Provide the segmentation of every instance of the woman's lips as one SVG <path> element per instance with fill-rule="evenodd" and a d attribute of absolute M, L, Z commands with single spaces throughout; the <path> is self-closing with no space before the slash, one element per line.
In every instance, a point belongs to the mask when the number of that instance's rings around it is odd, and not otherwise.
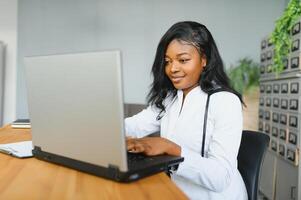
<path fill-rule="evenodd" d="M 185 76 L 172 76 L 171 78 L 172 82 L 177 83 L 181 81 L 184 77 Z"/>

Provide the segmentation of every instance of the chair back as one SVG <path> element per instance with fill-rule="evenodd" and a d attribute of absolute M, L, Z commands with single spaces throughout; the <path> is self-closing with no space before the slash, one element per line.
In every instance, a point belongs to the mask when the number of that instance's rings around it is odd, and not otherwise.
<path fill-rule="evenodd" d="M 258 192 L 258 186 L 260 171 L 265 153 L 269 143 L 270 137 L 266 134 L 254 131 L 244 130 L 242 136 L 240 147 L 238 154 L 238 169 L 241 174 L 246 186 L 247 191 L 249 200 L 257 200 Z"/>

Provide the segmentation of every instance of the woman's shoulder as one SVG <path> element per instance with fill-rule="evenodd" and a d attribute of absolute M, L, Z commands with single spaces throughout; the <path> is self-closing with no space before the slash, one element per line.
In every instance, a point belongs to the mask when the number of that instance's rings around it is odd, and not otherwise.
<path fill-rule="evenodd" d="M 212 100 L 210 97 L 209 113 L 211 114 L 211 118 L 213 118 L 215 122 L 219 121 L 218 122 L 223 124 L 223 126 L 228 123 L 237 123 L 238 126 L 241 122 L 242 118 L 242 110 L 243 106 L 238 96 L 235 94 L 231 92 L 222 91 L 217 93 L 212 94 Z"/>
<path fill-rule="evenodd" d="M 235 94 L 231 92 L 225 91 L 221 91 L 219 92 L 214 93 L 211 95 L 211 99 L 212 103 L 218 106 L 219 105 L 224 106 L 228 106 L 241 105 L 241 102 L 238 96 Z"/>

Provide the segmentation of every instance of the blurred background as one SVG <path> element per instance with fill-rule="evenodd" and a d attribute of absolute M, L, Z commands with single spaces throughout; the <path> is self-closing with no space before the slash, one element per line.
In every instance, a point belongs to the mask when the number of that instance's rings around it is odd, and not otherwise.
<path fill-rule="evenodd" d="M 5 46 L 5 68 L 2 72 L 2 115 L 3 124 L 7 124 L 17 118 L 28 118 L 28 114 L 24 73 L 23 57 L 25 56 L 113 49 L 121 49 L 124 77 L 125 103 L 134 104 L 145 104 L 148 90 L 151 82 L 150 70 L 154 58 L 156 47 L 161 37 L 174 22 L 185 20 L 193 20 L 202 23 L 208 27 L 215 39 L 227 69 L 241 65 L 255 66 L 260 60 L 260 43 L 262 38 L 271 33 L 274 27 L 275 20 L 280 17 L 288 2 L 284 0 L 268 0 L 264 1 L 256 0 L 251 1 L 229 0 L 225 1 L 209 0 L 198 1 L 194 0 L 181 1 L 157 0 L 148 1 L 128 0 L 85 0 L 28 0 L 24 1 L 10 0 L 0 0 L 0 40 Z M 252 105 L 256 105 L 256 87 L 250 93 L 250 98 L 245 99 L 249 106 L 244 110 L 249 114 L 244 117 L 255 116 L 257 111 Z M 256 123 L 246 121 L 245 128 L 256 129 Z M 245 84 L 244 81 L 234 81 L 238 85 Z M 232 78 L 237 74 L 239 70 L 233 74 Z"/>

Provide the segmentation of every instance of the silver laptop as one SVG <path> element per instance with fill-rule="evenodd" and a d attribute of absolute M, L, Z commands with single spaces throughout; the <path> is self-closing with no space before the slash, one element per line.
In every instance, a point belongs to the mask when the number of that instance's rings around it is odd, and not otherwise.
<path fill-rule="evenodd" d="M 161 171 L 165 171 L 169 168 L 178 165 L 184 158 L 164 155 L 160 156 L 148 157 L 138 154 L 130 154 L 126 150 L 124 127 L 121 58 L 119 51 L 106 51 L 104 52 L 94 52 L 43 56 L 25 57 L 25 69 L 29 112 L 32 128 L 32 136 L 34 148 L 33 155 L 40 159 L 59 164 L 113 180 L 127 182 L 135 180 Z"/>

